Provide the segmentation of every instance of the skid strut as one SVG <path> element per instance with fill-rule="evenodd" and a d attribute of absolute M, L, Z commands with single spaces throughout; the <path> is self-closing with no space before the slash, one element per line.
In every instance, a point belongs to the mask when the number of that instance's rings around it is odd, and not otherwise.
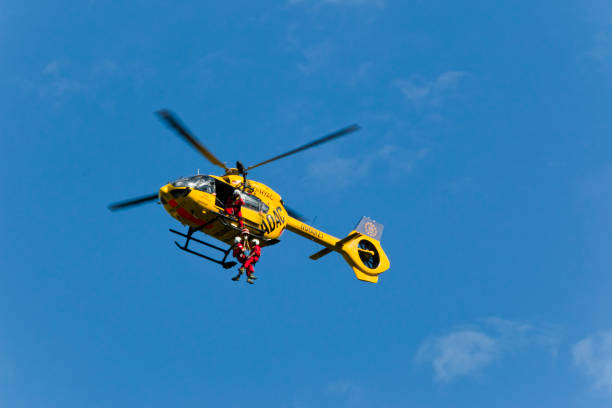
<path fill-rule="evenodd" d="M 198 256 L 218 264 L 227 269 L 231 268 L 237 264 L 235 261 L 226 262 L 227 258 L 232 249 L 232 246 L 226 250 L 217 246 L 203 241 L 193 237 L 192 238 L 192 234 L 201 228 L 192 228 L 190 227 L 186 235 L 182 233 L 173 229 L 168 230 L 173 233 L 181 236 L 186 238 L 186 241 L 184 245 L 180 245 L 178 242 L 174 241 L 174 242 L 178 248 L 184 251 Z M 224 255 L 222 260 L 217 260 L 188 248 L 190 241 L 194 241 L 198 243 L 214 249 L 223 253 Z"/>

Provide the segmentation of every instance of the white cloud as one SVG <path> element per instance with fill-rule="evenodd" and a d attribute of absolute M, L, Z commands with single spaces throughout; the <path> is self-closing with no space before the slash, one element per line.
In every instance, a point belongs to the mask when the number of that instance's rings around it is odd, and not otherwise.
<path fill-rule="evenodd" d="M 324 42 L 322 43 L 316 44 L 307 48 L 303 52 L 305 62 L 298 64 L 298 68 L 304 75 L 308 76 L 328 65 L 333 51 L 332 45 L 328 42 Z"/>
<path fill-rule="evenodd" d="M 591 32 L 592 38 L 590 46 L 586 51 L 586 56 L 608 70 L 612 61 L 612 7 L 610 1 L 595 1 L 593 2 L 584 2 L 584 6 L 585 16 L 588 28 L 592 30 Z"/>
<path fill-rule="evenodd" d="M 455 330 L 449 334 L 429 339 L 422 343 L 416 355 L 417 362 L 424 363 L 431 363 L 437 381 L 448 382 L 459 377 L 475 374 L 499 359 L 505 354 L 526 346 L 538 346 L 550 350 L 551 354 L 556 355 L 559 338 L 549 329 L 539 328 L 527 323 L 506 320 L 494 317 L 483 320 L 479 327 Z"/>
<path fill-rule="evenodd" d="M 328 180 L 329 183 L 341 187 L 351 184 L 352 180 L 361 178 L 367 175 L 371 166 L 370 161 L 362 161 L 356 158 L 332 157 L 327 159 L 323 159 L 309 164 L 307 174 L 310 177 L 322 180 Z"/>
<path fill-rule="evenodd" d="M 375 406 L 371 402 L 370 393 L 368 387 L 359 384 L 352 380 L 344 378 L 329 382 L 316 388 L 305 388 L 297 394 L 293 396 L 291 402 L 285 405 L 297 408 L 316 407 L 323 406 L 346 407 L 352 407 Z"/>
<path fill-rule="evenodd" d="M 607 211 L 608 205 L 608 201 L 612 199 L 612 166 L 609 165 L 591 174 L 581 183 L 579 192 L 582 200 L 593 202 L 597 205 L 603 203 Z"/>
<path fill-rule="evenodd" d="M 461 79 L 469 75 L 467 72 L 459 71 L 448 71 L 441 74 L 433 80 L 427 80 L 419 76 L 414 76 L 409 79 L 399 79 L 393 82 L 406 98 L 409 101 L 415 105 L 420 106 L 426 105 L 439 106 L 458 85 Z"/>
<path fill-rule="evenodd" d="M 326 391 L 329 395 L 341 398 L 348 406 L 352 406 L 359 405 L 363 400 L 364 394 L 364 390 L 359 386 L 352 381 L 348 380 L 341 380 L 330 383 L 326 388 Z"/>
<path fill-rule="evenodd" d="M 347 82 L 349 86 L 354 87 L 366 81 L 369 76 L 372 69 L 373 64 L 370 62 L 366 62 L 359 64 L 359 66 L 351 72 L 348 73 L 347 78 Z"/>
<path fill-rule="evenodd" d="M 467 72 L 455 71 L 448 71 L 440 75 L 439 75 L 435 82 L 435 87 L 443 90 L 453 86 L 458 82 L 458 80 L 467 75 Z"/>
<path fill-rule="evenodd" d="M 65 68 L 69 66 L 69 62 L 65 60 L 57 59 L 51 61 L 43 68 L 42 73 L 45 75 L 57 75 L 60 71 L 60 70 Z"/>
<path fill-rule="evenodd" d="M 320 0 L 320 4 L 328 4 L 340 6 L 370 6 L 383 7 L 387 4 L 385 0 Z M 288 0 L 289 4 L 293 5 L 307 2 L 307 0 Z"/>
<path fill-rule="evenodd" d="M 605 63 L 612 55 L 612 32 L 604 29 L 596 34 L 592 48 L 588 50 L 587 55 L 599 62 Z"/>
<path fill-rule="evenodd" d="M 353 388 L 353 384 L 349 381 L 345 380 L 341 380 L 328 384 L 327 389 L 328 392 L 336 394 L 344 394 L 350 391 L 351 388 Z"/>
<path fill-rule="evenodd" d="M 500 353 L 500 347 L 499 340 L 494 339 L 481 332 L 469 330 L 463 330 L 454 332 L 444 336 L 427 341 L 421 346 L 417 354 L 417 361 L 431 361 L 437 380 L 442 381 L 450 381 L 456 377 L 472 373 L 488 365 L 498 357 Z"/>
<path fill-rule="evenodd" d="M 86 89 L 85 85 L 82 81 L 69 77 L 66 73 L 70 66 L 70 61 L 57 59 L 49 62 L 41 71 L 42 77 L 42 81 L 37 87 L 41 97 L 51 97 L 57 102 L 58 100 L 66 95 L 80 92 Z M 31 85 L 35 87 L 37 85 Z"/>
<path fill-rule="evenodd" d="M 94 77 L 101 77 L 99 76 L 106 77 L 111 76 L 119 72 L 119 66 L 113 61 L 109 59 L 100 59 L 92 64 L 91 71 L 91 75 Z"/>
<path fill-rule="evenodd" d="M 71 98 L 80 97 L 93 98 L 104 83 L 115 79 L 119 75 L 123 73 L 119 65 L 110 59 L 98 59 L 85 64 L 75 64 L 67 59 L 58 58 L 50 61 L 35 75 L 22 81 L 24 89 L 37 93 L 40 97 L 50 101 L 54 107 L 58 107 Z"/>
<path fill-rule="evenodd" d="M 606 392 L 612 397 L 612 330 L 607 331 L 591 336 L 581 340 L 573 346 L 572 352 L 574 363 L 584 371 L 593 381 L 593 388 Z"/>
<path fill-rule="evenodd" d="M 322 0 L 323 3 L 339 5 L 352 6 L 362 6 L 367 5 L 371 6 L 384 7 L 386 3 L 384 0 Z"/>
<path fill-rule="evenodd" d="M 404 174 L 412 172 L 418 163 L 428 157 L 431 153 L 431 149 L 426 147 L 421 147 L 413 150 L 407 149 L 397 145 L 388 144 L 382 146 L 376 151 L 374 156 L 371 158 L 372 162 L 379 161 L 383 161 L 390 171 L 397 172 Z"/>
<path fill-rule="evenodd" d="M 473 178 L 468 176 L 464 176 L 452 180 L 445 184 L 442 188 L 445 191 L 452 194 L 459 194 L 476 191 L 477 190 L 477 186 Z"/>
<path fill-rule="evenodd" d="M 343 187 L 358 182 L 369 175 L 374 165 L 380 164 L 380 167 L 385 169 L 390 173 L 403 175 L 412 172 L 419 161 L 424 160 L 432 151 L 428 148 L 419 148 L 412 150 L 396 145 L 390 144 L 385 144 L 374 151 L 362 154 L 356 157 L 347 158 L 338 156 L 328 157 L 323 157 L 316 161 L 312 162 L 308 165 L 307 176 L 319 180 L 319 185 L 328 185 L 336 187 Z"/>
<path fill-rule="evenodd" d="M 556 333 L 556 329 L 549 327 L 537 327 L 529 323 L 517 321 L 512 321 L 494 317 L 490 317 L 483 320 L 483 323 L 489 326 L 499 333 L 499 337 L 507 349 L 532 345 L 541 347 L 549 351 L 553 356 L 557 356 L 559 345 L 559 337 Z"/>

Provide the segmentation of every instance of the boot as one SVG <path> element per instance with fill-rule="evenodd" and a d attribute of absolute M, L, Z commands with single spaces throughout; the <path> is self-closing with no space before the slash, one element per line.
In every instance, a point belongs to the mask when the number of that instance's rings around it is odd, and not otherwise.
<path fill-rule="evenodd" d="M 238 273 L 237 275 L 231 278 L 234 281 L 238 281 L 240 278 L 243 272 L 244 272 L 244 268 L 242 266 L 240 269 L 239 267 Z"/>

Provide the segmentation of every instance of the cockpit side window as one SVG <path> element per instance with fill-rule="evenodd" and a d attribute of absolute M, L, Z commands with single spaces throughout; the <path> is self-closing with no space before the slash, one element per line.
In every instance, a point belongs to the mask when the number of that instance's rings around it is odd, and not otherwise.
<path fill-rule="evenodd" d="M 207 193 L 214 194 L 216 190 L 215 187 L 215 179 L 209 176 L 203 175 L 195 175 L 197 176 L 185 177 L 181 178 L 173 182 L 172 185 L 176 187 L 187 187 L 199 190 Z"/>

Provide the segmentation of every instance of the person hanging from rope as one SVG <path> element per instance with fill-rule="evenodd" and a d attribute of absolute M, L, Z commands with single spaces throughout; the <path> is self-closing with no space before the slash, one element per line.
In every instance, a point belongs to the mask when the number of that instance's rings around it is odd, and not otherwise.
<path fill-rule="evenodd" d="M 228 197 L 226 202 L 225 209 L 226 214 L 236 217 L 242 230 L 244 230 L 244 226 L 241 209 L 242 206 L 246 204 L 242 197 L 240 191 L 237 189 L 234 191 L 232 196 Z"/>
<path fill-rule="evenodd" d="M 247 277 L 247 281 L 249 284 L 253 284 L 256 278 L 254 275 L 254 266 L 258 261 L 261 255 L 261 248 L 259 245 L 259 240 L 253 238 L 250 243 L 250 247 L 251 247 L 249 255 L 245 261 L 242 269 L 246 270 Z"/>
<path fill-rule="evenodd" d="M 231 279 L 238 282 L 244 270 L 244 264 L 247 259 L 246 250 L 244 246 L 241 241 L 242 241 L 241 237 L 236 236 L 234 240 L 235 243 L 233 249 L 233 255 L 241 265 L 239 269 L 238 274 Z"/>

